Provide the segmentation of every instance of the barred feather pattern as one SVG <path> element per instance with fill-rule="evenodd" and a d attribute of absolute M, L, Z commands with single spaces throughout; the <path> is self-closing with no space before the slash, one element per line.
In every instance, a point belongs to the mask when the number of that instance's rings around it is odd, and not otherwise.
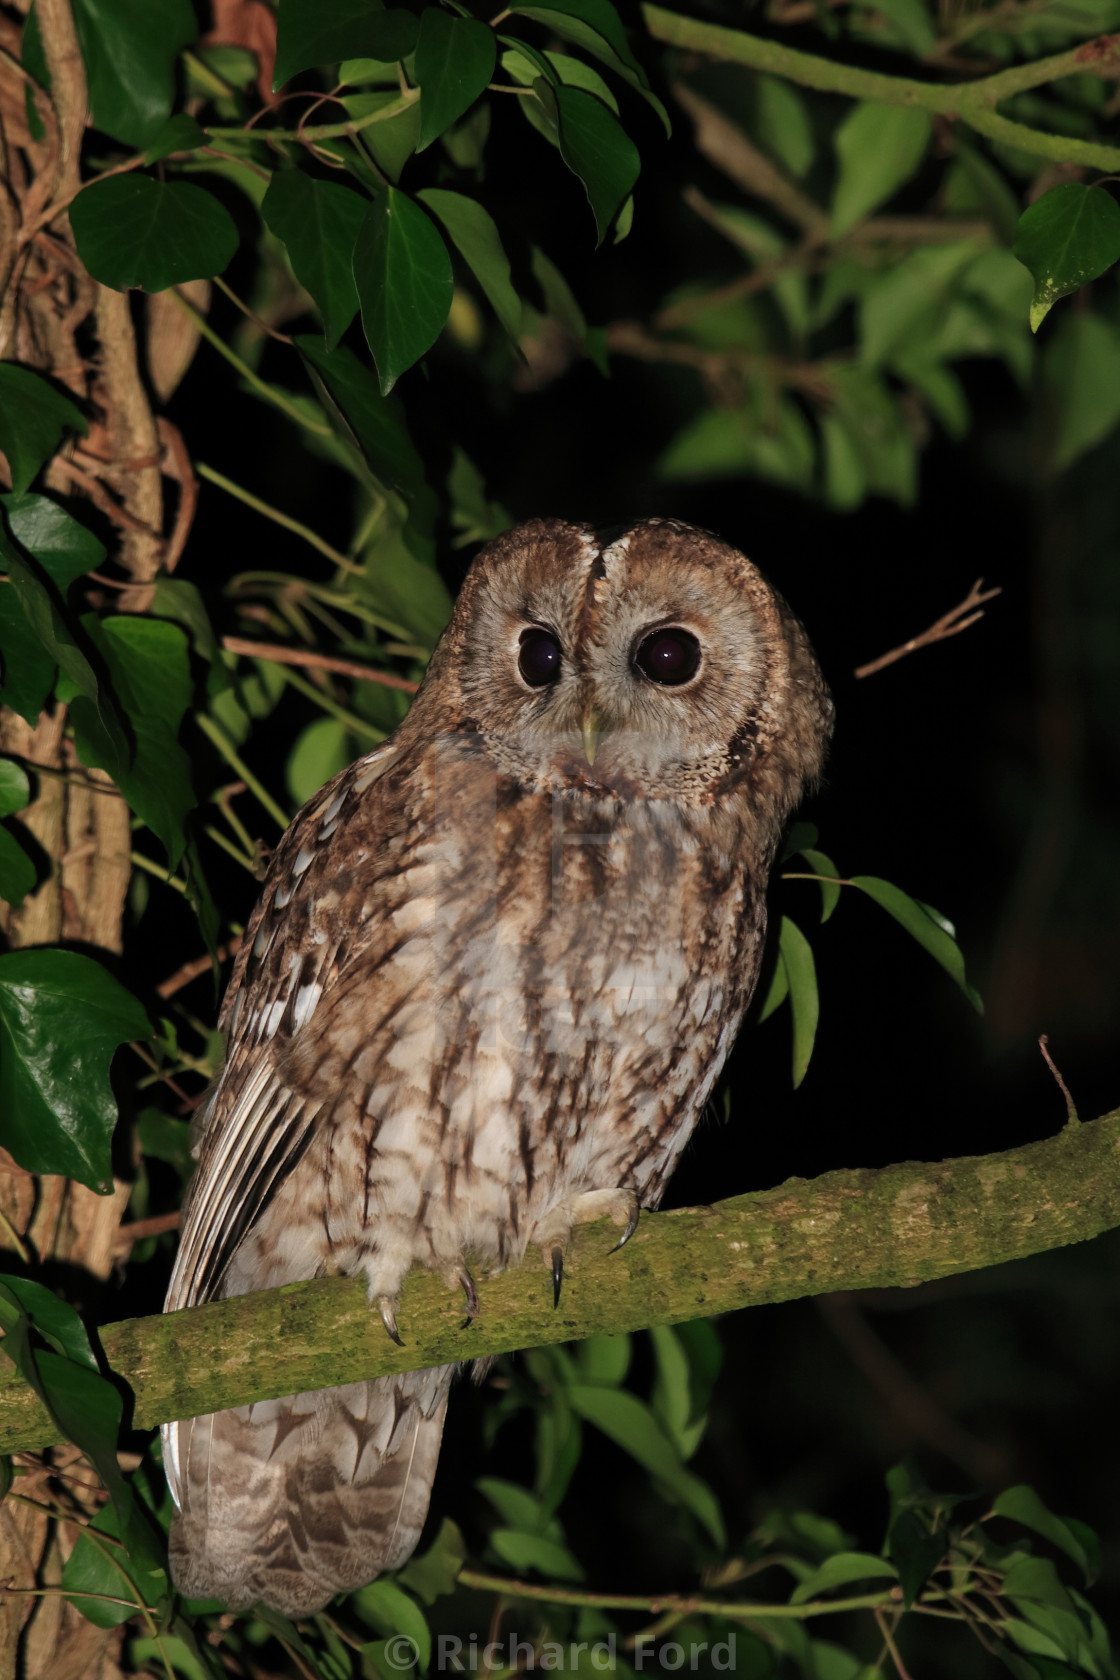
<path fill-rule="evenodd" d="M 468 1266 L 494 1272 L 523 1259 L 530 1245 L 563 1250 L 573 1223 L 622 1198 L 654 1208 L 732 1045 L 757 976 L 765 932 L 765 883 L 783 822 L 822 763 L 832 706 L 801 627 L 747 559 L 712 537 L 672 521 L 647 521 L 606 545 L 588 528 L 537 520 L 497 538 L 475 561 L 415 704 L 395 736 L 323 787 L 285 834 L 246 932 L 222 1013 L 228 1058 L 200 1125 L 197 1157 L 167 1309 L 329 1273 L 364 1274 L 371 1300 L 392 1306 L 411 1267 L 425 1266 L 459 1288 Z M 425 1520 L 452 1372 L 444 1368 L 279 1399 L 165 1426 L 165 1464 L 177 1508 L 170 1550 L 180 1590 L 302 1615 L 408 1558 Z M 635 667 L 635 639 L 664 624 L 685 626 L 704 649 L 699 673 L 664 694 Z M 534 688 L 518 671 L 525 627 L 553 635 L 564 656 L 556 682 Z M 588 717 L 600 727 L 598 751 L 587 751 Z"/>

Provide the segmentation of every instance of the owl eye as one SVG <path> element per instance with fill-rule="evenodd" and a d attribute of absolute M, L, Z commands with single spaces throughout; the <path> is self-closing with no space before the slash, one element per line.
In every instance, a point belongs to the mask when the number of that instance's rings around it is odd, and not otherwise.
<path fill-rule="evenodd" d="M 521 636 L 518 669 L 524 681 L 532 687 L 543 687 L 556 681 L 560 673 L 561 661 L 561 650 L 558 641 L 550 632 L 535 628 L 524 631 Z"/>
<path fill-rule="evenodd" d="M 691 633 L 679 628 L 668 628 L 654 631 L 639 644 L 634 657 L 635 666 L 647 677 L 662 686 L 678 686 L 690 680 L 699 668 L 701 653 L 700 643 Z"/>

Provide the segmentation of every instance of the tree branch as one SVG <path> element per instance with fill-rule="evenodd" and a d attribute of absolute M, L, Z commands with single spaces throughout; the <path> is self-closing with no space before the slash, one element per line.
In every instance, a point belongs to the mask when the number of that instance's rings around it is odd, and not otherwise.
<path fill-rule="evenodd" d="M 1120 147 L 1042 132 L 999 115 L 995 104 L 1020 92 L 1075 74 L 1120 76 L 1120 36 L 1101 37 L 1059 54 L 963 83 L 944 83 L 884 74 L 813 55 L 744 32 L 690 18 L 647 3 L 641 7 L 644 23 L 654 39 L 780 76 L 807 87 L 894 106 L 914 106 L 964 121 L 977 132 L 1039 156 L 1112 172 L 1120 170 Z"/>
<path fill-rule="evenodd" d="M 605 1223 L 579 1230 L 558 1311 L 553 1309 L 550 1271 L 534 1252 L 523 1265 L 479 1285 L 480 1318 L 464 1327 L 462 1299 L 432 1274 L 414 1274 L 406 1284 L 398 1317 L 406 1346 L 392 1345 L 358 1278 L 320 1279 L 161 1316 L 109 1324 L 100 1335 L 109 1364 L 135 1393 L 134 1423 L 140 1427 L 251 1401 L 512 1350 L 690 1320 L 750 1306 L 842 1290 L 899 1287 L 1005 1262 L 1094 1237 L 1120 1224 L 1120 1114 L 1120 1109 L 1092 1123 L 1066 1127 L 1053 1138 L 1002 1153 L 936 1163 L 838 1171 L 701 1208 L 644 1216 L 631 1242 L 617 1254 L 607 1253 L 617 1233 Z M 57 1440 L 57 1432 L 30 1388 L 7 1369 L 0 1371 L 0 1451 L 36 1449 Z"/>

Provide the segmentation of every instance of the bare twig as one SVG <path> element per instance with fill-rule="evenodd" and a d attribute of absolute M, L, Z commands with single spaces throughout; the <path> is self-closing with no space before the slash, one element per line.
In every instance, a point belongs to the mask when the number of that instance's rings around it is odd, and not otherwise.
<path fill-rule="evenodd" d="M 885 1644 L 900 1680 L 913 1680 L 903 1662 L 893 1635 L 892 1631 L 888 1625 L 886 1617 L 881 1609 L 877 1607 L 874 1610 L 875 1619 L 878 1625 Z"/>
<path fill-rule="evenodd" d="M 239 637 L 227 636 L 222 638 L 222 646 L 233 653 L 290 665 L 322 670 L 378 684 L 410 693 L 415 693 L 420 684 L 392 673 L 376 670 L 359 663 L 319 653 L 313 650 L 287 647 L 279 644 L 256 643 Z"/>
<path fill-rule="evenodd" d="M 156 991 L 160 998 L 166 1000 L 211 968 L 211 956 L 207 953 L 184 964 L 165 980 L 157 986 Z M 241 936 L 235 936 L 224 945 L 219 947 L 216 954 L 219 962 L 223 962 L 236 953 L 241 943 Z"/>
<path fill-rule="evenodd" d="M 898 660 L 921 648 L 946 639 L 968 628 L 984 616 L 982 605 L 1001 593 L 1001 586 L 984 591 L 981 577 L 974 583 L 965 599 L 956 607 L 944 615 L 926 630 L 871 662 L 856 668 L 854 675 L 859 679 L 876 673 Z"/>
<path fill-rule="evenodd" d="M 1068 1119 L 1067 1124 L 1071 1126 L 1080 1125 L 1080 1117 L 1072 1096 L 1063 1078 L 1048 1049 L 1048 1035 L 1042 1034 L 1039 1039 L 1040 1050 L 1066 1102 Z"/>
<path fill-rule="evenodd" d="M 119 1227 L 113 1242 L 114 1251 L 121 1254 L 127 1253 L 135 1243 L 148 1237 L 156 1236 L 179 1228 L 181 1215 L 179 1211 L 125 1224 Z"/>

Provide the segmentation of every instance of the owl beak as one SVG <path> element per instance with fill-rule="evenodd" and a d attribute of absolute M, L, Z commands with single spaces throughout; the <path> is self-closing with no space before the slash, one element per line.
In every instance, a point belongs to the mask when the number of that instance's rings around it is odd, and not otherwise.
<path fill-rule="evenodd" d="M 588 703 L 583 710 L 580 726 L 584 755 L 590 767 L 595 764 L 602 727 L 600 714 L 593 704 Z"/>

